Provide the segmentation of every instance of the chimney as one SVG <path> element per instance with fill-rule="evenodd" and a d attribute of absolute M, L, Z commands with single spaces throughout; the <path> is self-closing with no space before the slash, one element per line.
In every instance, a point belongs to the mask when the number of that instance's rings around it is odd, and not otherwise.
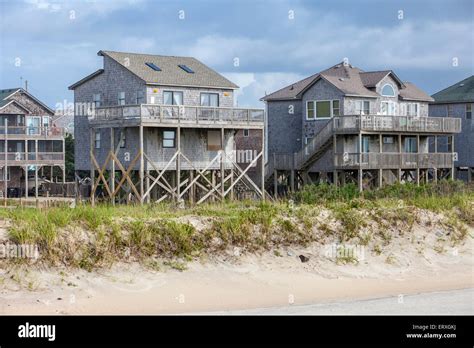
<path fill-rule="evenodd" d="M 25 90 L 28 91 L 28 80 L 25 80 Z"/>

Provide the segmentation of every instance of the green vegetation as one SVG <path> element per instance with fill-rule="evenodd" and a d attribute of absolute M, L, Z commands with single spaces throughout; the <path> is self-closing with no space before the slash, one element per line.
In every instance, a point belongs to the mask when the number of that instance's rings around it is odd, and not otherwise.
<path fill-rule="evenodd" d="M 139 206 L 82 205 L 75 208 L 61 206 L 44 209 L 21 208 L 0 210 L 0 219 L 10 220 L 9 236 L 14 243 L 39 245 L 40 261 L 52 265 L 63 265 L 91 270 L 97 267 L 108 266 L 117 261 L 139 261 L 151 269 L 160 270 L 163 265 L 176 269 L 183 270 L 187 261 L 238 247 L 245 252 L 273 250 L 276 256 L 281 256 L 278 247 L 293 245 L 304 245 L 317 241 L 322 243 L 326 241 L 351 242 L 371 247 L 375 254 L 381 254 L 384 246 L 390 243 L 394 236 L 409 233 L 416 223 L 421 224 L 418 212 L 422 210 L 440 213 L 444 216 L 441 225 L 447 233 L 449 242 L 455 244 L 464 240 L 469 234 L 468 226 L 474 226 L 474 189 L 456 181 L 445 181 L 437 184 L 415 185 L 410 184 L 389 186 L 382 189 L 360 193 L 353 184 L 340 188 L 329 185 L 309 185 L 292 197 L 297 204 L 244 201 L 202 205 L 180 210 L 170 204 Z M 357 263 L 352 259 L 340 259 L 337 263 Z M 427 221 L 425 225 L 430 227 L 431 221 Z M 388 257 L 388 264 L 393 261 Z"/>

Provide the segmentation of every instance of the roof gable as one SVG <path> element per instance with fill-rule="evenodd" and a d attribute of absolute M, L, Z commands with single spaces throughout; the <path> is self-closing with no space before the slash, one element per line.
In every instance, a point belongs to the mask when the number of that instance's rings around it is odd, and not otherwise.
<path fill-rule="evenodd" d="M 412 84 L 402 82 L 392 70 L 366 72 L 349 64 L 341 62 L 329 68 L 302 80 L 281 89 L 260 99 L 265 101 L 276 100 L 300 99 L 306 91 L 320 79 L 324 79 L 342 92 L 347 96 L 366 97 L 376 98 L 380 96 L 375 90 L 376 85 L 388 75 L 398 84 L 400 93 L 399 98 L 409 100 L 431 101 L 431 98 L 421 90 Z"/>
<path fill-rule="evenodd" d="M 54 115 L 54 111 L 23 88 L 15 88 L 13 89 L 6 89 L 0 90 L 0 108 L 3 108 L 10 104 L 13 101 L 24 110 L 34 114 L 45 114 Z M 26 96 L 26 99 L 23 97 Z"/>

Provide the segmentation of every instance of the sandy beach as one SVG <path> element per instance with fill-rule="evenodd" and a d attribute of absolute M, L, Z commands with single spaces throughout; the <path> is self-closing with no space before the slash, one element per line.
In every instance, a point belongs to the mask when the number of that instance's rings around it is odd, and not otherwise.
<path fill-rule="evenodd" d="M 23 271 L 1 270 L 3 281 L 0 296 L 0 314 L 163 314 L 194 313 L 311 304 L 354 299 L 368 299 L 474 287 L 473 270 L 473 239 L 469 237 L 462 245 L 447 249 L 440 253 L 427 246 L 422 250 L 413 243 L 401 238 L 387 246 L 380 255 L 367 251 L 358 263 L 338 264 L 328 256 L 328 248 L 317 244 L 304 248 L 284 248 L 259 254 L 240 254 L 238 249 L 223 255 L 189 263 L 186 271 L 180 271 L 170 268 L 152 272 L 135 263 L 117 264 L 109 269 L 91 272 L 81 270 L 53 269 Z M 298 255 L 304 255 L 310 259 L 302 263 Z M 425 239 L 425 247 L 430 241 Z"/>

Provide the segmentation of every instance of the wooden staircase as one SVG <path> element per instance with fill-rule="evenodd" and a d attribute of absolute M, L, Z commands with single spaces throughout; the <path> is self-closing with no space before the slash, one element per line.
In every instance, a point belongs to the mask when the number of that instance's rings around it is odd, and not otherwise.
<path fill-rule="evenodd" d="M 334 124 L 333 120 L 330 120 L 311 140 L 305 147 L 298 152 L 294 154 L 293 165 L 291 169 L 301 172 L 307 172 L 324 154 L 330 147 L 333 142 Z M 274 174 L 275 169 L 280 170 L 288 170 L 288 168 L 280 168 L 278 155 L 276 155 L 275 160 L 269 159 L 265 167 L 265 187 L 271 188 L 273 186 Z M 286 157 L 289 155 L 281 155 Z"/>

